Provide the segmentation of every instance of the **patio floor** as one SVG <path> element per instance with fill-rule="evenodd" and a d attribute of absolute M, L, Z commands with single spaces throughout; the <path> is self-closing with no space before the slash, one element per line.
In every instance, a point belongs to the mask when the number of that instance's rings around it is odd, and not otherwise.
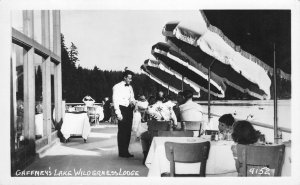
<path fill-rule="evenodd" d="M 95 177 L 102 176 L 138 176 L 143 177 L 147 176 L 148 168 L 142 164 L 143 157 L 142 150 L 140 143 L 132 138 L 129 150 L 135 156 L 132 158 L 122 158 L 118 157 L 117 138 L 117 126 L 109 123 L 100 123 L 100 125 L 92 126 L 90 134 L 86 143 L 84 143 L 83 138 L 70 138 L 70 142 L 57 144 L 48 150 L 41 158 L 37 158 L 32 164 L 25 169 L 27 171 L 38 171 L 42 177 L 41 172 L 44 171 L 44 176 L 91 176 Z M 28 176 L 37 176 L 36 174 Z"/>

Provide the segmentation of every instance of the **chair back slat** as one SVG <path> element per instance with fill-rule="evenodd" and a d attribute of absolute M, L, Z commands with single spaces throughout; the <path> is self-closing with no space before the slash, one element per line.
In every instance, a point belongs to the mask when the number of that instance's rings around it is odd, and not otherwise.
<path fill-rule="evenodd" d="M 240 177 L 241 176 L 280 176 L 283 163 L 283 159 L 285 150 L 285 145 L 271 145 L 273 146 L 267 145 L 244 145 L 238 144 L 237 147 L 237 152 L 238 160 L 241 165 L 241 169 L 238 169 Z M 265 170 L 264 172 L 261 170 L 262 175 L 258 171 L 261 169 L 266 169 L 266 170 L 271 169 L 270 174 L 268 174 Z"/>
<path fill-rule="evenodd" d="M 96 118 L 99 117 L 99 116 L 96 111 L 97 107 L 95 106 L 87 106 L 87 114 L 91 123 L 93 121 L 94 121 L 96 125 L 97 123 L 99 120 Z"/>
<path fill-rule="evenodd" d="M 183 121 L 182 120 L 181 125 L 182 130 L 186 130 L 184 131 L 189 130 L 196 131 L 200 131 L 202 126 L 202 122 L 200 121 Z"/>
<path fill-rule="evenodd" d="M 151 137 L 158 136 L 158 131 L 168 131 L 170 130 L 170 126 L 171 122 L 169 121 L 162 121 L 150 120 L 147 122 L 148 128 L 148 130 L 151 136 Z"/>
<path fill-rule="evenodd" d="M 158 136 L 163 137 L 193 137 L 193 131 L 158 131 Z"/>
<path fill-rule="evenodd" d="M 148 130 L 155 131 L 160 131 L 158 130 L 165 131 L 169 130 L 170 126 L 170 121 L 163 121 L 150 120 L 147 122 L 148 128 Z"/>
<path fill-rule="evenodd" d="M 201 162 L 200 173 L 196 176 L 205 176 L 206 162 L 208 158 L 210 147 L 210 143 L 208 140 L 207 142 L 197 143 L 182 143 L 166 142 L 165 145 L 166 156 L 167 158 L 170 162 L 170 171 L 171 175 L 176 176 L 175 171 L 175 162 L 186 163 L 192 163 Z"/>
<path fill-rule="evenodd" d="M 87 106 L 87 110 L 90 111 L 96 111 L 96 107 L 94 106 Z"/>
<path fill-rule="evenodd" d="M 186 131 L 197 131 L 200 133 L 196 134 L 200 137 L 202 125 L 202 122 L 200 121 L 182 121 L 181 124 L 181 130 Z"/>

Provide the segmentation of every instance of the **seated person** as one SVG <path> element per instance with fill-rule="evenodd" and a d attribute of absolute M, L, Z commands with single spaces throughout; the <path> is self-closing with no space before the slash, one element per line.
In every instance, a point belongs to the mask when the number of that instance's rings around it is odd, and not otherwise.
<path fill-rule="evenodd" d="M 158 96 L 160 97 L 157 97 L 156 101 L 157 102 L 152 105 L 148 106 L 148 108 L 146 112 L 149 116 L 150 114 L 150 119 L 152 119 L 160 121 L 173 121 L 171 122 L 175 125 L 177 125 L 177 119 L 175 114 L 172 108 L 168 106 L 169 105 L 163 103 L 163 99 L 165 98 Z"/>
<path fill-rule="evenodd" d="M 222 135 L 224 139 L 228 139 L 230 138 L 226 138 L 227 133 L 228 134 L 231 134 L 232 132 L 232 126 L 235 121 L 234 117 L 230 114 L 225 114 L 223 115 L 218 119 L 219 123 L 218 127 L 219 131 Z"/>
<path fill-rule="evenodd" d="M 258 139 L 259 139 L 260 133 L 259 131 L 255 130 L 251 123 L 245 120 L 241 121 L 238 121 L 233 124 L 232 138 L 235 143 L 234 145 L 232 145 L 231 149 L 233 153 L 233 158 L 234 156 L 237 171 L 239 171 L 240 168 L 239 163 L 237 159 L 237 153 L 236 144 L 244 144 L 244 145 L 253 144 L 257 143 Z"/>
<path fill-rule="evenodd" d="M 193 102 L 192 98 L 193 96 L 193 92 L 189 90 L 184 90 L 182 94 L 186 102 L 179 106 L 180 110 L 181 120 L 184 121 L 203 121 L 203 110 L 201 105 L 194 102 Z"/>
<path fill-rule="evenodd" d="M 144 95 L 140 95 L 133 111 L 132 131 L 135 133 L 136 137 L 139 137 L 141 133 L 140 134 L 142 128 L 140 128 L 143 121 L 144 123 L 145 121 L 145 113 L 149 103 L 148 102 Z"/>
<path fill-rule="evenodd" d="M 163 97 L 159 96 L 158 96 L 156 100 L 158 100 L 153 105 L 149 105 L 147 110 L 146 113 L 147 114 L 149 115 L 149 119 L 151 120 L 166 121 L 172 121 L 173 125 L 177 125 L 177 119 L 175 114 L 173 110 L 165 105 L 162 101 L 163 101 Z M 152 137 L 150 133 L 148 131 L 141 133 L 141 141 L 144 157 L 143 164 L 144 164 L 152 141 Z"/>

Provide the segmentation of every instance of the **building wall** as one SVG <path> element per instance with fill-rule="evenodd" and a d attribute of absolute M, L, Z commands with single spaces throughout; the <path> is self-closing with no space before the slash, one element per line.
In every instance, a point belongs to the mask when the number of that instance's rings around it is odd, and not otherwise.
<path fill-rule="evenodd" d="M 60 12 L 56 10 L 49 11 L 49 10 L 25 10 L 21 11 L 11 11 L 12 23 L 11 74 L 11 149 L 12 177 L 16 170 L 24 168 L 34 158 L 36 153 L 51 145 L 57 139 L 56 135 L 58 122 L 62 120 L 61 96 L 61 75 L 60 24 Z"/>

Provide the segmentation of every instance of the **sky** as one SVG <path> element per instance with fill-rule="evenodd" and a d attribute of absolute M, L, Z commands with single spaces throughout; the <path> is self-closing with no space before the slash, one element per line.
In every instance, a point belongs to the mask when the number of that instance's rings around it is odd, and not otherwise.
<path fill-rule="evenodd" d="M 164 42 L 164 37 L 162 34 L 162 29 L 167 22 L 174 21 L 178 21 L 192 18 L 195 14 L 199 14 L 199 10 L 84 10 L 65 10 L 61 12 L 61 32 L 64 34 L 66 47 L 70 47 L 72 41 L 77 46 L 79 54 L 78 56 L 80 61 L 77 63 L 82 67 L 91 69 L 95 66 L 102 70 L 122 70 L 126 67 L 135 72 L 140 73 L 140 67 L 146 59 L 154 57 L 151 54 L 151 47 L 158 42 Z"/>

